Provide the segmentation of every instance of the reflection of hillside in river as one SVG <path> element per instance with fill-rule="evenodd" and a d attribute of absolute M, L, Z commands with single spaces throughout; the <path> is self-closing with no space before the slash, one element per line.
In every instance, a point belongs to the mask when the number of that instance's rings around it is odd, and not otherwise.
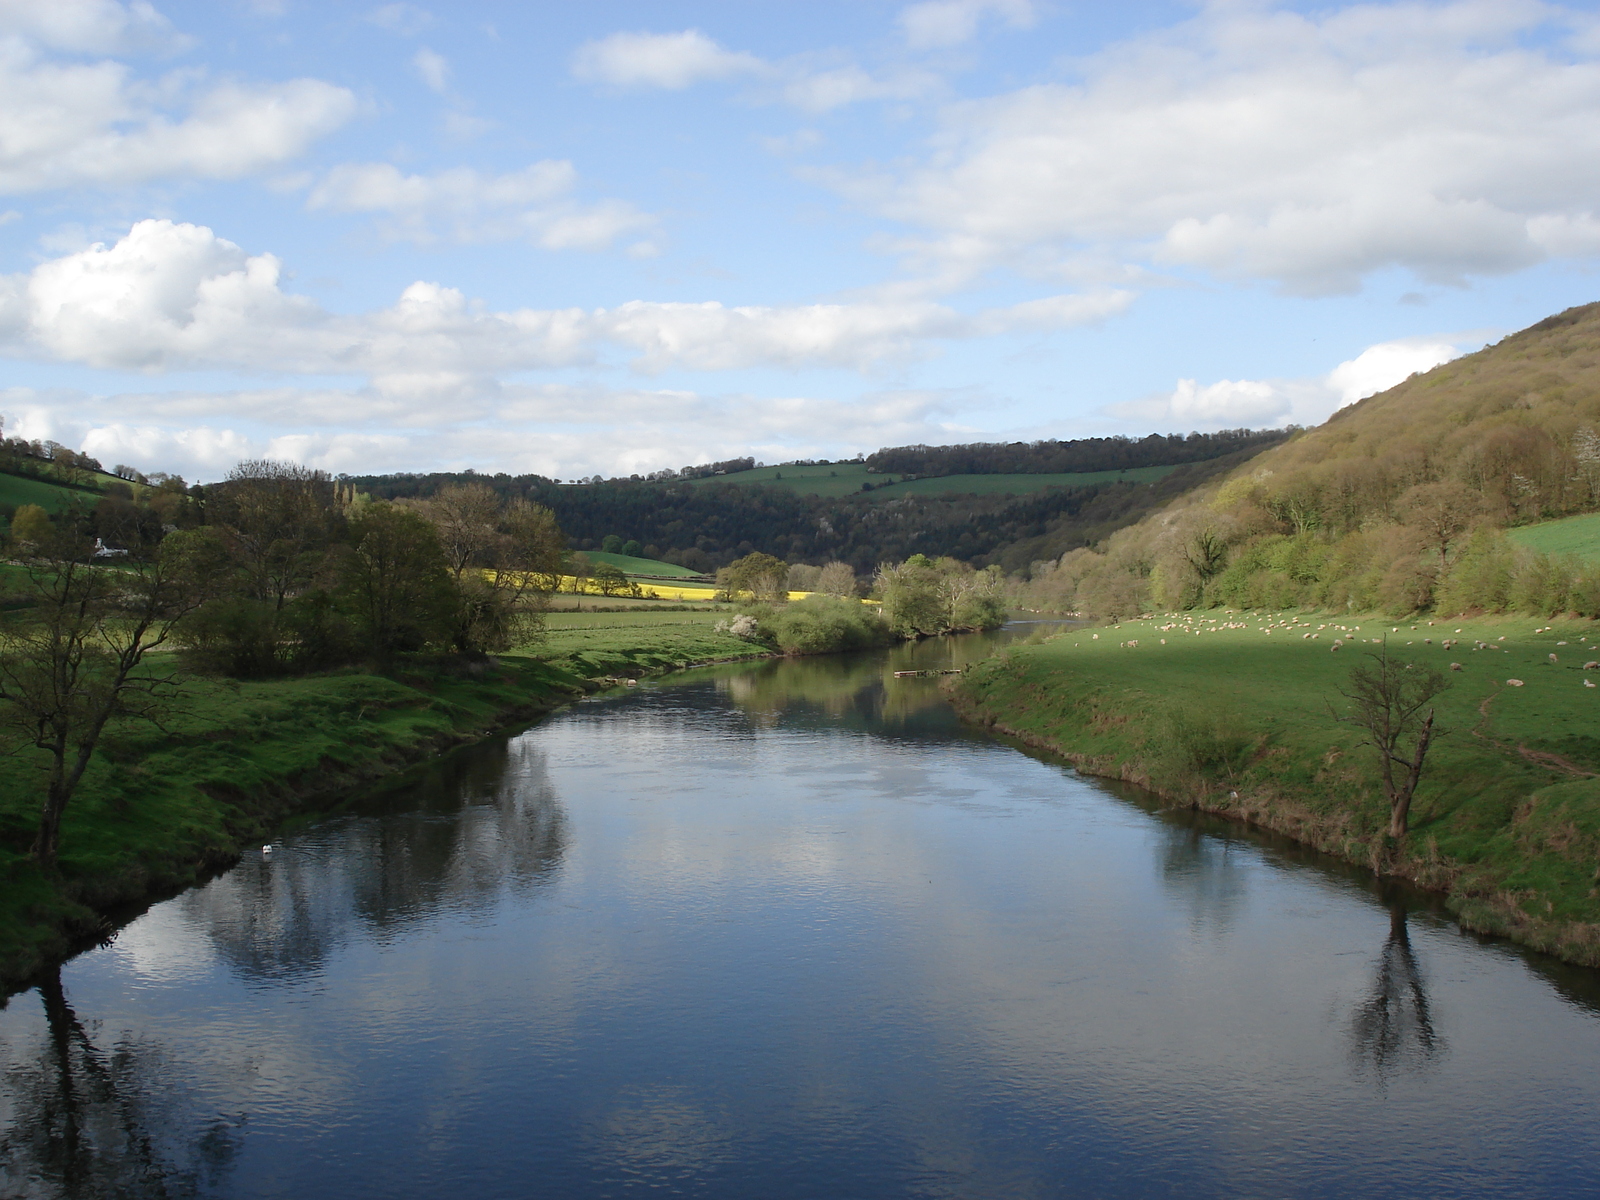
<path fill-rule="evenodd" d="M 896 670 L 957 670 L 992 655 L 998 646 L 1024 635 L 1035 626 L 1010 626 L 991 634 L 926 639 L 874 654 L 814 657 L 752 663 L 742 670 L 719 670 L 715 685 L 759 728 L 775 728 L 780 719 L 794 727 L 843 728 L 890 738 L 947 740 L 962 728 L 940 693 L 938 678 L 895 678 Z"/>
<path fill-rule="evenodd" d="M 227 1177 L 241 1140 L 234 1121 L 219 1117 L 192 1123 L 189 1100 L 177 1090 L 171 1054 L 149 1038 L 122 1038 L 110 1047 L 99 1046 L 69 1003 L 58 970 L 37 986 L 43 1019 L 30 1029 L 32 1045 L 13 1044 L 9 1056 L 0 1147 L 0 1189 L 6 1197 L 55 1197 L 90 1200 L 106 1197 L 184 1197 L 210 1194 Z"/>
<path fill-rule="evenodd" d="M 503 892 L 524 893 L 543 885 L 559 867 L 565 844 L 566 816 L 549 782 L 545 757 L 534 742 L 526 740 L 490 742 L 439 761 L 361 799 L 345 817 L 330 820 L 269 857 L 250 857 L 222 878 L 180 899 L 186 918 L 206 932 L 223 956 L 243 975 L 259 978 L 293 977 L 317 970 L 337 943 L 359 929 L 390 936 L 445 909 L 485 909 Z"/>

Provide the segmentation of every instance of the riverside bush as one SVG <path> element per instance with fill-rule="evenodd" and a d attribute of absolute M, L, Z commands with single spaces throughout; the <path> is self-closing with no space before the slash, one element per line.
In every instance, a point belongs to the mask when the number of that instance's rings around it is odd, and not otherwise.
<path fill-rule="evenodd" d="M 815 595 L 760 615 L 757 620 L 761 636 L 785 654 L 796 655 L 822 654 L 861 649 L 887 644 L 893 637 L 887 622 L 879 615 L 857 602 L 829 596 Z"/>

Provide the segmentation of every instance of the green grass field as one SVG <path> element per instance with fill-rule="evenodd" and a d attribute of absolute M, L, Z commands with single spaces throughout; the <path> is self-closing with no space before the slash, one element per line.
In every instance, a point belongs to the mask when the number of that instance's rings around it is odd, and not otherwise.
<path fill-rule="evenodd" d="M 1478 927 L 1503 931 L 1583 961 L 1600 962 L 1600 914 L 1596 870 L 1600 857 L 1600 685 L 1600 671 L 1583 671 L 1586 661 L 1600 661 L 1600 627 L 1588 621 L 1541 622 L 1519 616 L 1397 624 L 1378 617 L 1207 613 L 1138 621 L 1059 635 L 1042 644 L 1019 647 L 974 670 L 959 686 L 961 703 L 1032 741 L 1058 749 L 1088 769 L 1145 782 L 1180 798 L 1208 789 L 1207 807 L 1258 821 L 1358 863 L 1398 853 L 1396 870 L 1451 893 L 1451 903 Z M 1387 814 L 1372 753 L 1357 730 L 1334 719 L 1352 666 L 1386 634 L 1392 655 L 1445 671 L 1454 686 L 1437 700 L 1439 725 L 1448 732 L 1434 747 L 1415 804 L 1408 847 L 1396 849 L 1385 841 Z M 1218 747 L 1245 747 L 1233 761 Z"/>
<path fill-rule="evenodd" d="M 862 463 L 849 462 L 818 466 L 791 466 L 767 467 L 694 481 L 697 485 L 716 483 L 761 484 L 788 488 L 796 492 L 834 498 L 860 493 L 863 483 L 873 484 L 872 498 L 887 500 L 906 495 L 995 494 L 1025 494 L 1051 487 L 1073 487 L 1119 479 L 1142 483 L 1155 481 L 1177 468 L 1170 466 L 1145 467 L 1122 471 L 1046 474 L 1007 474 L 957 475 L 906 480 L 900 475 L 870 473 Z"/>
<path fill-rule="evenodd" d="M 1506 530 L 1508 538 L 1519 545 L 1550 555 L 1573 555 L 1583 558 L 1600 559 L 1600 514 L 1587 514 L 1528 526 Z"/>
<path fill-rule="evenodd" d="M 687 663 L 764 655 L 765 648 L 713 629 L 716 622 L 728 619 L 728 613 L 721 609 L 704 612 L 549 613 L 546 617 L 546 637 L 533 652 L 560 668 L 591 677 L 599 675 L 635 675 Z"/>
<path fill-rule="evenodd" d="M 15 507 L 25 504 L 38 505 L 51 512 L 62 512 L 75 502 L 92 507 L 99 499 L 95 493 L 66 487 L 29 477 L 0 473 L 0 504 Z"/>
<path fill-rule="evenodd" d="M 618 567 L 627 575 L 638 576 L 665 576 L 675 578 L 695 576 L 699 573 L 689 568 L 663 561 L 600 551 L 583 551 L 584 555 L 593 563 L 605 563 Z"/>

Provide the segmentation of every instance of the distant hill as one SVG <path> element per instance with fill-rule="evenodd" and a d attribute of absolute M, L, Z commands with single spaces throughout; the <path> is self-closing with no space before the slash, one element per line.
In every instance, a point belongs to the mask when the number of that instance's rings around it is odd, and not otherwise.
<path fill-rule="evenodd" d="M 800 463 L 758 469 L 747 459 L 657 474 L 651 477 L 559 484 L 539 476 L 456 474 L 357 476 L 344 480 L 380 498 L 425 496 L 450 483 L 484 482 L 502 494 L 522 496 L 553 509 L 573 548 L 592 553 L 611 535 L 640 543 L 644 557 L 677 564 L 692 571 L 710 571 L 756 549 L 793 562 L 820 564 L 837 558 L 864 572 L 917 553 L 1020 569 L 1032 561 L 1095 542 L 1186 491 L 1229 470 L 1290 435 L 1286 430 L 1236 436 L 1179 440 L 1192 456 L 1207 446 L 1214 456 L 1203 460 L 1122 468 L 1114 464 L 1129 446 L 1145 446 L 1130 439 L 1093 439 L 1108 450 L 1113 466 L 1078 472 L 951 475 L 912 479 L 872 472 L 864 462 Z M 1038 443 L 1043 446 L 1086 445 L 1090 443 Z"/>
<path fill-rule="evenodd" d="M 1503 531 L 1600 510 L 1600 303 L 1577 307 L 1341 410 L 1322 426 L 1308 430 L 1109 539 L 1100 550 L 1038 573 L 1040 586 L 1065 605 L 1107 613 L 1137 607 L 1322 605 L 1407 612 L 1432 606 L 1454 611 L 1470 608 L 1600 612 L 1600 581 L 1538 558 L 1562 547 L 1532 530 L 1509 539 Z"/>
<path fill-rule="evenodd" d="M 925 476 L 877 473 L 866 462 L 850 461 L 833 464 L 787 464 L 689 480 L 693 486 L 724 485 L 777 487 L 803 495 L 837 498 L 861 493 L 877 503 L 909 495 L 1027 495 L 1050 487 L 1073 488 L 1109 482 L 1149 483 L 1175 471 L 1179 463 L 1140 467 L 1063 473 L 990 473 Z"/>

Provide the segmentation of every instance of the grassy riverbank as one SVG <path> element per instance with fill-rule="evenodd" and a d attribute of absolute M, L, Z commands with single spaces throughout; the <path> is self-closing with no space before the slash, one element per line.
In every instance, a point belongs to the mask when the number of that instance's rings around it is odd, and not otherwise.
<path fill-rule="evenodd" d="M 491 665 L 417 659 L 380 674 L 352 670 L 297 679 L 254 681 L 193 679 L 162 728 L 132 721 L 109 731 L 66 815 L 58 880 L 43 875 L 27 856 L 38 812 L 39 779 L 32 751 L 13 753 L 0 779 L 0 982 L 14 988 L 40 966 L 107 931 L 150 900 L 194 883 L 266 840 L 285 816 L 335 803 L 352 788 L 496 731 L 531 719 L 622 676 L 635 677 L 704 661 L 764 655 L 764 648 L 713 630 L 719 613 L 553 613 L 548 637 L 530 653 L 504 655 Z M 172 656 L 161 656 L 155 670 L 174 671 Z"/>
<path fill-rule="evenodd" d="M 1165 617 L 1069 633 L 1008 649 L 955 682 L 951 693 L 964 714 L 1035 746 L 1059 753 L 1085 771 L 1135 781 L 1181 803 L 1255 822 L 1346 859 L 1441 890 L 1466 926 L 1509 936 L 1577 962 L 1600 965 L 1600 688 L 1600 671 L 1582 671 L 1583 663 L 1600 659 L 1595 623 L 1500 617 L 1398 623 L 1378 617 L 1214 612 Z M 1398 844 L 1386 837 L 1387 812 L 1372 753 L 1356 729 L 1335 720 L 1352 665 L 1386 635 L 1392 655 L 1446 670 L 1455 686 L 1438 700 L 1439 722 L 1450 733 L 1435 745 L 1413 810 L 1411 835 Z"/>

